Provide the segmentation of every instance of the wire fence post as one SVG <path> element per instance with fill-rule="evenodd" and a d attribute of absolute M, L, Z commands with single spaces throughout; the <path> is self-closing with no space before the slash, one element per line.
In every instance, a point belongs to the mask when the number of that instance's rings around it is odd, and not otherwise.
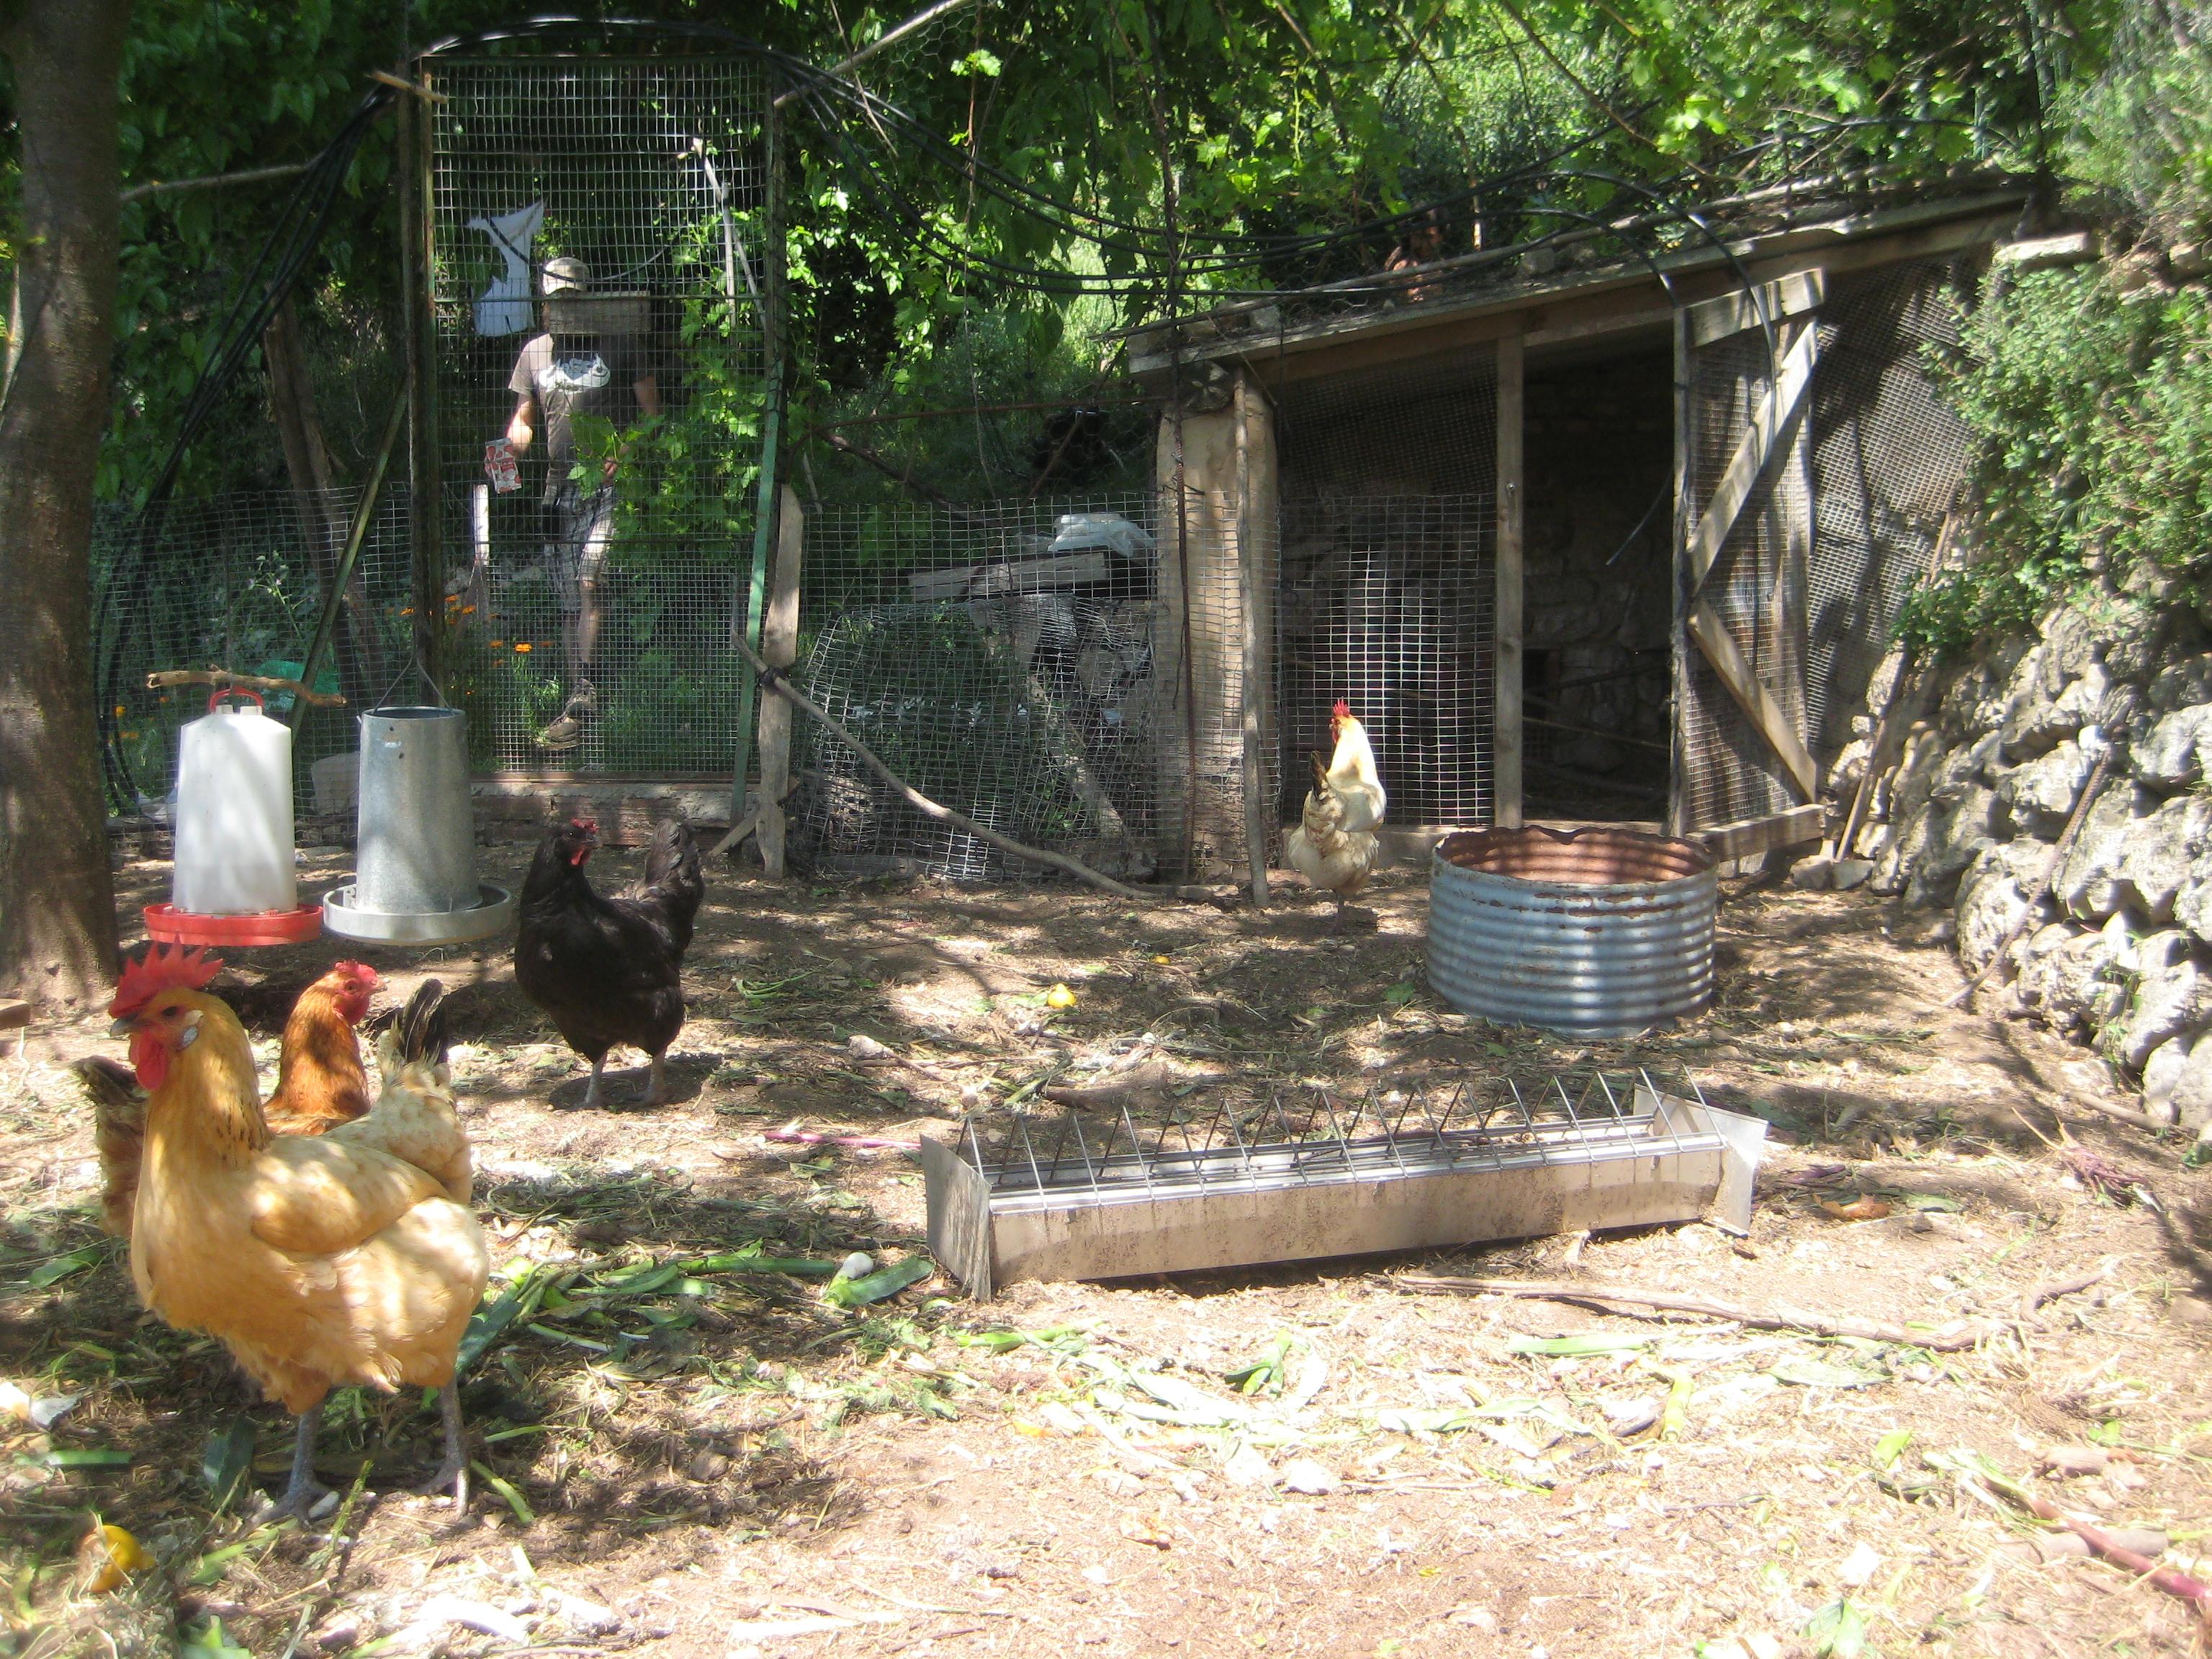
<path fill-rule="evenodd" d="M 440 546 L 440 501 L 434 322 L 431 277 L 434 205 L 428 98 L 412 91 L 401 98 L 396 111 L 401 191 L 400 248 L 410 431 L 410 543 L 412 562 L 412 647 L 417 668 L 434 700 L 444 701 L 439 660 L 439 625 L 442 617 L 443 567 Z M 428 70 L 419 62 L 412 66 L 422 79 L 410 83 L 428 89 Z"/>
<path fill-rule="evenodd" d="M 770 550 L 775 546 L 781 498 L 780 437 L 784 410 L 786 374 L 780 316 L 783 291 L 781 189 L 776 106 L 770 100 L 763 117 L 767 237 L 765 289 L 762 319 L 763 352 L 768 380 L 752 555 L 739 641 L 744 648 L 739 671 L 730 811 L 731 824 L 739 826 L 745 821 L 758 685 L 752 654 L 759 649 L 764 617 Z"/>

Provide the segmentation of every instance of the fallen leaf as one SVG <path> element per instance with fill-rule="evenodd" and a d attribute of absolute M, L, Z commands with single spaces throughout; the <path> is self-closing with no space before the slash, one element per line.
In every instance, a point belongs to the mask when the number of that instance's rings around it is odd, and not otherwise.
<path fill-rule="evenodd" d="M 1889 1217 L 1893 1207 L 1885 1200 L 1870 1196 L 1863 1196 L 1846 1204 L 1831 1200 L 1822 1200 L 1820 1205 L 1821 1211 L 1837 1219 L 1850 1222 L 1877 1220 Z"/>
<path fill-rule="evenodd" d="M 80 1558 L 84 1577 L 84 1589 L 91 1595 L 106 1594 L 120 1587 L 130 1575 L 153 1565 L 153 1559 L 131 1532 L 109 1523 L 94 1526 L 80 1546 Z"/>

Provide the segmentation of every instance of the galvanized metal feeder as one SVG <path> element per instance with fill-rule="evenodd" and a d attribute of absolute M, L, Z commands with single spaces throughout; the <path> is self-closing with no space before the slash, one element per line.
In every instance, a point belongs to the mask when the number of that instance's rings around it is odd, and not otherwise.
<path fill-rule="evenodd" d="M 1432 1248 L 1500 1239 L 1705 1218 L 1739 1234 L 1747 1229 L 1765 1122 L 1710 1105 L 1687 1079 L 1671 1093 L 1641 1071 L 1629 1077 L 1554 1078 L 1534 1088 L 1501 1076 L 1382 1086 L 1351 1103 L 1316 1088 L 1240 1112 L 1224 1105 L 1209 1122 L 1141 1131 L 1126 1112 L 1110 1120 L 1072 1110 L 1056 1121 L 1010 1114 L 967 1119 L 957 1142 L 922 1141 L 931 1252 L 978 1298 L 1019 1279 L 1096 1279 Z"/>
<path fill-rule="evenodd" d="M 362 715 L 357 813 L 358 871 L 356 882 L 336 888 L 324 896 L 324 924 L 333 933 L 363 942 L 422 946 L 469 943 L 492 936 L 513 924 L 515 905 L 511 890 L 477 879 L 465 715 L 452 708 L 382 708 Z"/>
<path fill-rule="evenodd" d="M 1428 973 L 1431 984 L 1454 1007 L 1502 1024 L 1530 1025 L 1587 1039 L 1618 1038 L 1692 1017 L 1709 1006 L 1712 989 L 1717 882 L 1712 857 L 1694 843 L 1618 829 L 1589 826 L 1570 833 L 1531 826 L 1465 832 L 1443 837 L 1434 851 L 1430 897 Z"/>

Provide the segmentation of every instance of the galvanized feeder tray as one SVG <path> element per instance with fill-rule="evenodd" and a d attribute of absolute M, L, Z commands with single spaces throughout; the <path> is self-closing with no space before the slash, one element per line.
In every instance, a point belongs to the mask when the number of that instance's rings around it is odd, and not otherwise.
<path fill-rule="evenodd" d="M 1237 1111 L 1225 1103 L 1210 1119 L 1141 1130 L 1125 1111 L 1112 1119 L 1070 1110 L 1056 1120 L 1008 1113 L 968 1118 L 957 1142 L 922 1141 L 931 1252 L 978 1298 L 1019 1279 L 1098 1279 L 1441 1247 L 1490 1240 L 1705 1218 L 1739 1234 L 1747 1229 L 1765 1122 L 1710 1105 L 1687 1079 L 1672 1093 L 1640 1072 L 1616 1079 L 1592 1073 L 1529 1085 L 1503 1076 L 1375 1086 L 1356 1101 L 1312 1088 Z"/>

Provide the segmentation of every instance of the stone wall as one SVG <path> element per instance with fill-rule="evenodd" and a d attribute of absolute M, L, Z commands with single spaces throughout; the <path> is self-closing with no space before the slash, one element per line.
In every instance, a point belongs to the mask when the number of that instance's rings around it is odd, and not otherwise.
<path fill-rule="evenodd" d="M 1846 852 L 1871 862 L 1871 887 L 1912 908 L 1940 910 L 1966 969 L 1978 971 L 2002 950 L 1985 983 L 2008 1011 L 2095 1046 L 2143 1091 L 2148 1112 L 2212 1138 L 2212 629 L 2195 610 L 2152 596 L 2105 595 L 2051 612 L 2034 641 L 2014 641 L 1966 669 L 1904 676 L 1895 653 L 1875 680 L 1869 707 L 1905 735 L 1897 758 L 1877 774 L 1866 825 Z M 1870 756 L 1870 720 L 1835 768 L 1836 798 L 1848 804 Z M 2094 780 L 2096 787 L 2078 833 L 2043 890 L 2067 824 Z"/>

